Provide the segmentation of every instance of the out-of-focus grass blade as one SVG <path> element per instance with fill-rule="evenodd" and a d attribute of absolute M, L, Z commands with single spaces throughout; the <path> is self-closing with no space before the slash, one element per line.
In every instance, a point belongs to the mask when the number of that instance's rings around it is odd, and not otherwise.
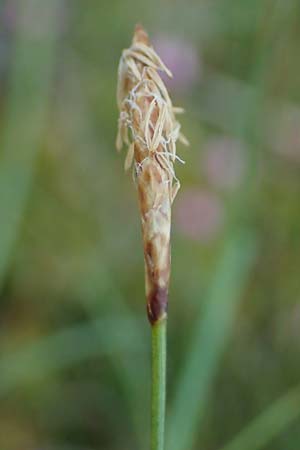
<path fill-rule="evenodd" d="M 222 450 L 256 450 L 263 449 L 272 439 L 283 431 L 287 427 L 298 417 L 300 416 L 300 386 L 292 389 L 286 394 L 280 398 L 259 415 L 235 436 L 233 440 L 223 447 Z"/>
<path fill-rule="evenodd" d="M 134 331 L 133 318 L 121 318 L 115 317 L 95 320 L 87 324 L 75 326 L 58 332 L 53 335 L 42 338 L 39 341 L 25 347 L 14 354 L 3 356 L 0 360 L 0 396 L 6 395 L 16 388 L 34 380 L 46 376 L 55 371 L 72 366 L 74 364 L 91 357 L 119 352 L 133 352 L 142 350 L 144 341 Z"/>
<path fill-rule="evenodd" d="M 35 161 L 40 142 L 43 129 L 46 123 L 46 114 L 50 91 L 57 45 L 59 16 L 63 2 L 56 0 L 41 2 L 37 0 L 19 0 L 16 4 L 17 20 L 14 52 L 9 87 L 9 93 L 5 107 L 4 118 L 1 129 L 0 154 L 0 289 L 9 263 L 12 250 L 17 237 L 32 179 Z"/>
<path fill-rule="evenodd" d="M 236 308 L 246 281 L 254 254 L 254 242 L 252 237 L 247 234 L 238 234 L 229 239 L 225 245 L 224 251 L 218 263 L 204 307 L 193 337 L 177 386 L 174 403 L 171 408 L 167 429 L 167 449 L 172 450 L 184 450 L 192 448 L 207 402 L 217 368 L 231 330 Z"/>

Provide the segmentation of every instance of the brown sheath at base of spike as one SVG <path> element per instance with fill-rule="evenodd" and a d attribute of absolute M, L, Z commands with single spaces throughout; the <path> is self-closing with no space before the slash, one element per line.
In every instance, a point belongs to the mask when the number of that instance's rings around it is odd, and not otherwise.
<path fill-rule="evenodd" d="M 163 289 L 157 286 L 148 296 L 147 301 L 147 312 L 149 321 L 152 326 L 159 321 L 164 319 L 167 317 L 168 297 L 168 293 L 167 289 Z"/>

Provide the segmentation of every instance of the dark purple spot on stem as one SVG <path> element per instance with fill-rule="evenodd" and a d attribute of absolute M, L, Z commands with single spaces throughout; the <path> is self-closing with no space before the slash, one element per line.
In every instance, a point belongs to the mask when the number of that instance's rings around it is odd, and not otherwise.
<path fill-rule="evenodd" d="M 147 309 L 149 321 L 153 325 L 164 316 L 165 316 L 167 312 L 168 300 L 168 292 L 166 288 L 157 287 L 149 294 L 148 299 Z"/>

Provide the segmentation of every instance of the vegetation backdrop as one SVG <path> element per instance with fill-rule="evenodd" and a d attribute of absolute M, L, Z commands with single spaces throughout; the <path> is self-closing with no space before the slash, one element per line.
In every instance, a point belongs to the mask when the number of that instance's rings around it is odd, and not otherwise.
<path fill-rule="evenodd" d="M 0 315 L 0 449 L 5 450 L 147 450 L 149 441 L 150 361 L 150 333 L 145 311 L 142 246 L 135 189 L 131 177 L 123 172 L 124 156 L 115 152 L 117 113 L 115 97 L 118 62 L 122 49 L 129 46 L 135 23 L 141 22 L 150 34 L 156 49 L 175 75 L 169 87 L 175 102 L 186 109 L 182 129 L 191 142 L 189 150 L 179 146 L 178 151 L 187 164 L 176 166 L 182 187 L 173 206 L 172 275 L 169 312 L 168 361 L 167 450 L 296 450 L 300 448 L 300 293 L 299 278 L 300 256 L 300 59 L 300 5 L 298 0 L 171 0 L 144 2 L 133 0 L 1 0 L 0 5 Z"/>

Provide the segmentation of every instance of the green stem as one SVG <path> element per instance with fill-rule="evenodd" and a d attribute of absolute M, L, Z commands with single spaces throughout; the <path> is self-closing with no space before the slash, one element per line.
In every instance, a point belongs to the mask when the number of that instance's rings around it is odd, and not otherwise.
<path fill-rule="evenodd" d="M 152 326 L 152 373 L 151 414 L 151 450 L 164 450 L 165 413 L 166 385 L 166 342 L 167 320 L 166 318 L 159 321 Z"/>

